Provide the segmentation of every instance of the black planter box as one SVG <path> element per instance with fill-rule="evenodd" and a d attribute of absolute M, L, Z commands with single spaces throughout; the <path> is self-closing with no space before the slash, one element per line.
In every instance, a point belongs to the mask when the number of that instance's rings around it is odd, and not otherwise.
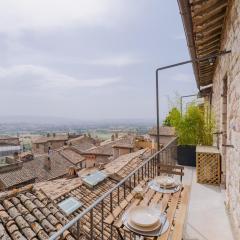
<path fill-rule="evenodd" d="M 177 147 L 177 161 L 179 165 L 190 166 L 196 167 L 196 146 L 194 145 L 180 145 L 178 146 Z"/>

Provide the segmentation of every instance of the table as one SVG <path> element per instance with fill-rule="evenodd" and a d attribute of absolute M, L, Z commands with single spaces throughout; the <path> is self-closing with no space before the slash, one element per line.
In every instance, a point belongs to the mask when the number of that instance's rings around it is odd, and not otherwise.
<path fill-rule="evenodd" d="M 135 206 L 141 205 L 146 206 L 151 206 L 162 201 L 162 206 L 166 211 L 167 216 L 170 226 L 165 233 L 158 237 L 146 237 L 143 239 L 166 240 L 181 240 L 183 233 L 185 220 L 188 207 L 189 194 L 190 190 L 190 186 L 185 185 L 181 186 L 181 190 L 177 192 L 172 194 L 166 193 L 160 193 L 146 187 L 146 183 L 140 183 L 140 185 L 147 189 L 144 195 L 142 200 L 134 198 L 133 193 L 128 194 L 125 200 L 124 200 L 104 219 L 104 223 L 110 225 L 115 228 L 119 235 L 120 239 L 126 239 L 131 238 L 132 234 L 129 229 L 124 226 L 122 220 L 122 216 L 125 211 Z"/>

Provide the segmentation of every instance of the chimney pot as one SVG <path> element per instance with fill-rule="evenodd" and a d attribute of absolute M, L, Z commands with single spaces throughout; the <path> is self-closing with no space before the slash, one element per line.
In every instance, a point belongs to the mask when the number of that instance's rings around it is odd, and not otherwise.
<path fill-rule="evenodd" d="M 111 141 L 114 141 L 114 135 L 111 136 Z"/>

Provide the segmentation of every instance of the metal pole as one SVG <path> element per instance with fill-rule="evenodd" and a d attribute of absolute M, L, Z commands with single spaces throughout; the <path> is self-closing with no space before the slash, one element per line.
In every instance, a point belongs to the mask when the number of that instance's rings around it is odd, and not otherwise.
<path fill-rule="evenodd" d="M 182 116 L 182 110 L 183 112 L 182 107 L 182 95 L 180 98 L 180 102 L 181 114 L 181 118 Z"/>
<path fill-rule="evenodd" d="M 181 108 L 181 115 L 182 117 L 183 107 L 182 104 L 183 106 L 182 100 L 183 102 L 183 98 L 191 97 L 196 96 L 199 94 L 193 94 L 189 95 L 181 96 L 180 100 Z"/>
<path fill-rule="evenodd" d="M 160 128 L 159 123 L 159 94 L 158 89 L 159 91 L 158 82 L 158 70 L 156 70 L 156 104 L 157 112 L 156 110 L 157 114 L 157 152 L 161 151 L 160 150 L 160 137 L 159 134 L 160 136 L 159 126 Z M 159 160 L 159 155 L 158 158 Z"/>
<path fill-rule="evenodd" d="M 226 54 L 231 53 L 231 50 L 225 50 L 227 51 L 223 51 L 216 54 L 214 54 L 201 58 L 194 59 L 170 65 L 169 65 L 162 67 L 156 69 L 156 99 L 157 117 L 157 150 L 159 153 L 160 147 L 160 142 L 159 137 L 160 139 L 159 132 L 159 98 L 158 81 L 158 73 L 159 71 L 175 67 L 182 65 L 189 64 L 187 63 L 200 62 L 205 61 L 211 59 L 213 59 L 219 56 L 225 55 Z"/>

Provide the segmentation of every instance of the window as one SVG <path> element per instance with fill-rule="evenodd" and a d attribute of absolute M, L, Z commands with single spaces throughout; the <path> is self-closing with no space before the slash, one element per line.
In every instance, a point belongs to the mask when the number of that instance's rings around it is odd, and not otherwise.
<path fill-rule="evenodd" d="M 97 172 L 92 173 L 89 175 L 83 178 L 83 181 L 87 186 L 92 187 L 96 186 L 97 184 L 101 182 L 106 178 L 107 178 L 107 176 L 104 172 L 100 171 L 95 171 Z"/>
<path fill-rule="evenodd" d="M 58 205 L 63 211 L 67 216 L 74 212 L 75 211 L 82 206 L 83 206 L 83 204 L 75 198 L 74 197 L 70 197 L 66 199 L 58 204 Z"/>

